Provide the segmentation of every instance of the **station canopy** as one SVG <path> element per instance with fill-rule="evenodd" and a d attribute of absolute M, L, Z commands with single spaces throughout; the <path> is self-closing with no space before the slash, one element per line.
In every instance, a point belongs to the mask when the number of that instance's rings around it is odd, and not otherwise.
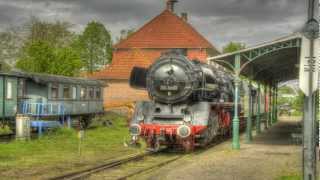
<path fill-rule="evenodd" d="M 244 76 L 253 80 L 263 83 L 267 84 L 283 82 L 295 79 L 297 79 L 299 75 L 299 67 L 300 51 L 302 34 L 296 33 L 285 37 L 283 37 L 273 41 L 264 43 L 248 48 L 230 53 L 228 53 L 208 58 L 208 63 L 212 65 L 214 61 L 228 69 L 235 70 L 237 56 L 240 60 L 239 67 L 240 72 L 239 75 Z"/>

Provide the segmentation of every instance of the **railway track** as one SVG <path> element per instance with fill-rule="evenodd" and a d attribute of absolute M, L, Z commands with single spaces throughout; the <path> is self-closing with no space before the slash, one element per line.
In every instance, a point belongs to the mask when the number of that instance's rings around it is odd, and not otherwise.
<path fill-rule="evenodd" d="M 101 165 L 90 168 L 83 170 L 75 172 L 70 173 L 63 175 L 51 178 L 48 179 L 53 180 L 74 180 L 83 179 L 90 176 L 92 174 L 100 172 L 106 170 L 114 168 L 122 165 L 126 163 L 136 161 L 142 159 L 147 156 L 153 154 L 153 152 L 147 152 L 145 153 L 144 153 L 128 157 L 112 161 Z"/>
<path fill-rule="evenodd" d="M 169 157 L 162 158 L 163 155 L 168 156 L 167 152 L 148 152 L 119 159 L 100 165 L 90 168 L 83 170 L 70 173 L 55 177 L 49 179 L 52 180 L 68 180 L 91 179 L 110 179 L 123 180 L 131 177 L 151 170 L 157 168 L 161 167 L 180 159 L 186 155 L 181 153 L 174 153 L 176 154 L 169 153 Z M 229 139 L 229 137 L 224 137 L 226 138 L 221 138 L 217 139 L 212 143 L 206 147 L 198 150 L 190 154 L 196 154 L 194 155 L 200 154 L 213 147 Z M 120 169 L 120 166 L 125 166 L 123 165 L 127 165 L 134 171 L 119 171 L 118 174 L 113 172 L 116 168 Z M 128 164 L 132 163 L 131 168 Z M 158 159 L 163 159 L 159 162 Z M 142 161 L 138 164 L 137 161 Z M 117 174 L 113 176 L 112 174 Z"/>

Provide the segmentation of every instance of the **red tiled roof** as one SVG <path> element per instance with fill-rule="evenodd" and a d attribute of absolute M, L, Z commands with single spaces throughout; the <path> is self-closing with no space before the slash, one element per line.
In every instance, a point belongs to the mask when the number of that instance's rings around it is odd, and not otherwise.
<path fill-rule="evenodd" d="M 166 10 L 153 19 L 136 32 L 131 35 L 126 39 L 114 46 L 114 48 L 112 64 L 104 69 L 89 76 L 89 78 L 98 79 L 122 79 L 126 80 L 130 77 L 131 70 L 134 66 L 147 67 L 157 58 L 164 52 L 172 48 L 177 48 L 198 49 L 199 53 L 203 53 L 206 49 L 210 49 L 216 52 L 219 52 L 210 43 L 189 24 L 170 11 Z"/>
<path fill-rule="evenodd" d="M 209 42 L 200 34 L 188 23 L 170 11 L 165 9 L 161 14 L 157 16 L 141 28 L 136 32 L 131 35 L 126 39 L 115 45 L 114 48 L 208 48 L 215 49 L 210 42 Z"/>
<path fill-rule="evenodd" d="M 113 57 L 112 64 L 104 69 L 98 72 L 96 72 L 91 75 L 89 75 L 89 78 L 98 79 L 128 79 L 130 75 L 131 71 L 131 69 L 135 66 L 143 67 L 147 68 L 153 61 L 161 55 L 161 51 L 155 50 L 136 50 L 141 52 L 140 53 L 132 52 L 132 50 L 121 50 L 113 53 Z"/>

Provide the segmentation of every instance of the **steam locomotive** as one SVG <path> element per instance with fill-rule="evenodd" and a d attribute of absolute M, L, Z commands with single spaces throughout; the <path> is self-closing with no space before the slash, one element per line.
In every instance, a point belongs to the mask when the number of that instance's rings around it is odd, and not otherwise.
<path fill-rule="evenodd" d="M 138 67 L 134 67 L 131 73 L 130 82 L 130 87 L 141 89 L 145 89 L 148 91 L 151 101 L 141 101 L 136 103 L 134 114 L 129 129 L 133 142 L 137 142 L 141 137 L 145 140 L 149 149 L 157 151 L 164 146 L 171 148 L 181 148 L 186 151 L 191 151 L 198 146 L 205 146 L 219 136 L 230 134 L 231 130 L 231 118 L 233 114 L 233 75 L 222 68 L 217 66 L 211 66 L 196 60 L 190 60 L 178 52 L 172 51 L 164 54 L 158 59 L 147 69 Z"/>

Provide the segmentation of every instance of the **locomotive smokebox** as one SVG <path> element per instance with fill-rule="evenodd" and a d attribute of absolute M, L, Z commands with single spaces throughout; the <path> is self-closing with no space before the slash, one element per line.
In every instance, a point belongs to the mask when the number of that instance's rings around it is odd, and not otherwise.
<path fill-rule="evenodd" d="M 200 76 L 200 69 L 184 56 L 178 53 L 174 52 L 170 52 L 163 55 L 158 59 L 149 67 L 146 80 L 146 86 L 148 91 L 151 98 L 155 100 L 163 103 L 172 104 L 180 102 L 186 100 L 194 91 L 199 85 L 198 77 Z"/>
<path fill-rule="evenodd" d="M 165 53 L 152 64 L 148 69 L 139 67 L 134 67 L 131 73 L 130 82 L 131 87 L 139 89 L 146 89 L 148 92 L 151 99 L 157 102 L 165 104 L 175 104 L 184 102 L 192 97 L 193 101 L 209 100 L 212 101 L 229 101 L 232 94 L 232 77 L 226 73 L 217 68 L 212 67 L 208 65 L 195 60 L 191 61 L 180 52 L 175 50 Z"/>

